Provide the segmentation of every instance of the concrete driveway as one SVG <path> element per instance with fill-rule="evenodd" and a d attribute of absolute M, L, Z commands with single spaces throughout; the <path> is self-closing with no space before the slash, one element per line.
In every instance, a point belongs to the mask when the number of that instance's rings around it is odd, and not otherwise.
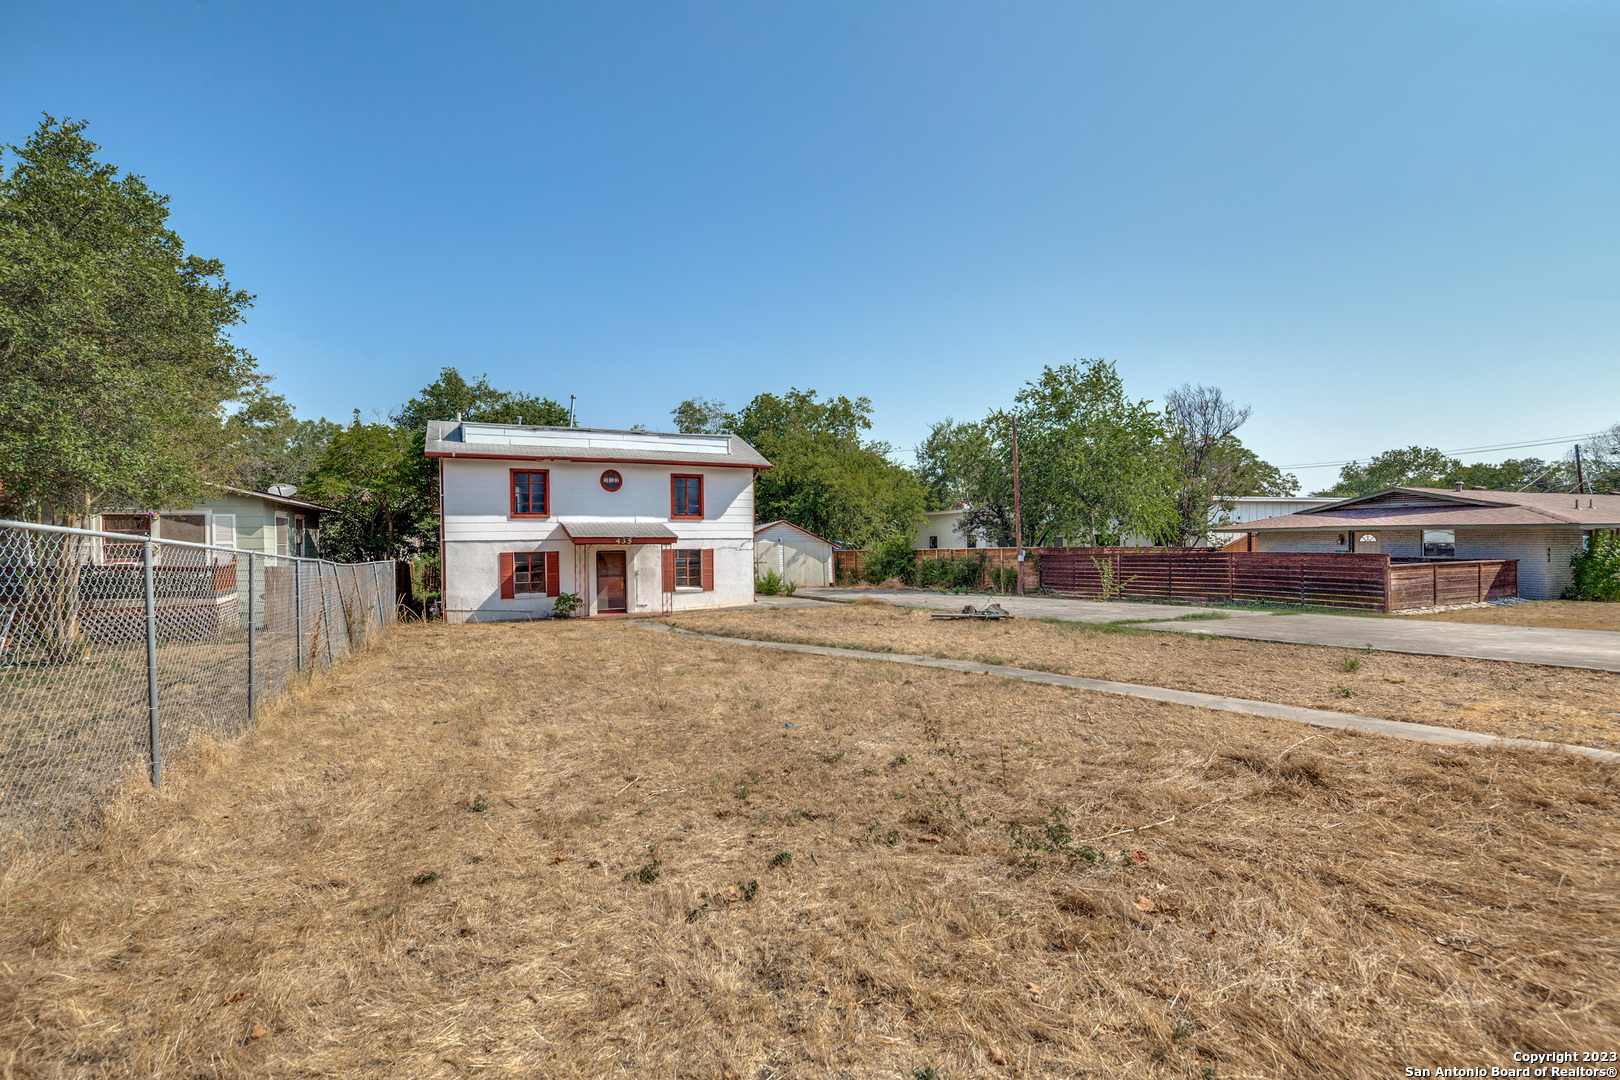
<path fill-rule="evenodd" d="M 970 601 L 976 608 L 993 599 L 1015 615 L 1091 623 L 1131 621 L 1143 629 L 1299 644 L 1493 660 L 1620 672 L 1620 632 L 1523 627 L 1380 617 L 1272 613 L 1130 602 L 1099 602 L 1046 597 L 953 596 L 899 590 L 801 589 L 798 597 L 842 601 L 866 598 L 934 610 L 958 610 Z M 1181 622 L 1166 621 L 1198 614 L 1221 614 L 1227 618 Z"/>

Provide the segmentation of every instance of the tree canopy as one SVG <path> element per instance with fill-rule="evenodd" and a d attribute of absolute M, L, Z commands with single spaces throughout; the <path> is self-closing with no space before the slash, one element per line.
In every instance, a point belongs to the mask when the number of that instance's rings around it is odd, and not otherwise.
<path fill-rule="evenodd" d="M 730 430 L 758 449 L 774 466 L 760 475 L 755 487 L 756 521 L 787 519 L 824 537 L 861 546 L 872 545 L 892 536 L 910 533 L 922 516 L 924 486 L 909 469 L 892 461 L 888 444 L 864 439 L 871 426 L 872 407 L 869 399 L 840 397 L 821 400 L 815 391 L 792 388 L 785 394 L 760 393 L 734 415 L 720 402 L 698 397 L 681 403 L 672 413 L 681 431 Z"/>
<path fill-rule="evenodd" d="M 428 420 L 453 420 L 459 416 L 467 421 L 545 426 L 567 426 L 569 421 L 568 409 L 555 401 L 524 393 L 499 390 L 491 386 L 485 373 L 472 383 L 467 382 L 455 367 L 443 367 L 439 378 L 393 412 L 390 418 L 394 423 L 409 431 L 424 431 Z"/>
<path fill-rule="evenodd" d="M 0 410 L 8 420 L 0 432 L 0 485 L 33 516 L 75 524 L 103 507 L 180 505 L 198 498 L 211 466 L 225 459 L 224 406 L 263 383 L 252 357 L 231 343 L 227 330 L 241 321 L 253 298 L 226 281 L 222 262 L 188 253 L 169 223 L 168 198 L 150 189 L 141 177 L 96 159 L 100 148 L 84 136 L 85 122 L 46 117 L 22 147 L 5 146 L 16 163 L 0 177 Z"/>
<path fill-rule="evenodd" d="M 320 462 L 327 446 L 343 426 L 323 418 L 316 420 L 299 420 L 284 396 L 257 390 L 245 397 L 240 406 L 225 422 L 227 468 L 222 471 L 223 482 L 255 490 L 267 490 L 273 484 L 289 484 L 301 487 Z"/>
<path fill-rule="evenodd" d="M 1113 363 L 1096 359 L 1050 367 L 1016 393 L 1011 408 L 991 411 L 981 423 L 947 421 L 935 425 L 918 452 L 918 470 L 935 505 L 966 501 L 970 509 L 962 529 L 985 532 L 999 545 L 1015 544 L 1012 451 L 1012 432 L 1016 420 L 1020 461 L 1022 544 L 1043 547 L 1068 538 L 1084 544 L 1111 544 L 1128 535 L 1156 537 L 1166 534 L 1175 519 L 1176 472 L 1173 445 L 1177 430 L 1149 401 L 1129 399 Z"/>

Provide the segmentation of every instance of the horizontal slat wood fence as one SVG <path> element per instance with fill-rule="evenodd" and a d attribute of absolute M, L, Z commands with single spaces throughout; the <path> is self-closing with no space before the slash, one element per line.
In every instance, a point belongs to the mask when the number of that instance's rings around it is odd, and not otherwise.
<path fill-rule="evenodd" d="M 1471 603 L 1517 595 L 1517 560 L 1481 560 L 1401 563 L 1383 554 L 1226 552 L 1205 549 L 1091 548 L 1049 550 L 1040 561 L 1040 584 L 1050 591 L 1089 598 L 1154 599 L 1188 602 L 1229 601 L 1331 607 L 1385 612 L 1451 604 Z"/>

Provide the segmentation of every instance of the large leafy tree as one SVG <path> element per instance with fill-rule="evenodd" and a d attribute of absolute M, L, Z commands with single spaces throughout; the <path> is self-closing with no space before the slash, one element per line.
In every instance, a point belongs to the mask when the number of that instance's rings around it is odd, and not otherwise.
<path fill-rule="evenodd" d="M 724 402 L 699 396 L 684 401 L 671 411 L 678 432 L 685 433 L 717 433 L 730 430 L 736 423 L 736 417 L 727 410 Z"/>
<path fill-rule="evenodd" d="M 420 483 L 416 441 L 407 430 L 384 423 L 363 423 L 357 409 L 350 425 L 334 434 L 300 492 L 301 496 L 330 507 L 336 512 L 322 519 L 322 543 L 325 555 L 337 561 L 361 561 L 409 555 L 431 531 L 434 509 L 431 492 L 424 492 Z"/>
<path fill-rule="evenodd" d="M 756 521 L 784 518 L 821 535 L 861 547 L 914 530 L 923 510 L 925 491 L 914 473 L 891 459 L 892 449 L 885 443 L 864 438 L 871 425 L 872 404 L 866 398 L 837 397 L 821 400 L 815 391 L 793 388 L 784 394 L 760 393 L 734 416 L 726 415 L 725 425 L 763 453 L 775 467 L 762 473 L 755 487 Z M 711 426 L 718 402 L 704 402 L 708 417 L 701 427 Z M 674 412 L 680 422 L 681 407 Z"/>
<path fill-rule="evenodd" d="M 5 146 L 15 163 L 0 179 L 0 414 L 0 483 L 19 512 L 45 520 L 77 525 L 101 508 L 180 505 L 198 498 L 211 463 L 222 459 L 224 406 L 259 382 L 253 359 L 229 340 L 228 329 L 241 321 L 253 297 L 229 285 L 221 262 L 189 253 L 168 223 L 168 200 L 137 177 L 96 159 L 100 148 L 84 136 L 85 123 L 46 117 L 23 146 Z"/>
<path fill-rule="evenodd" d="M 567 426 L 569 418 L 567 408 L 555 401 L 523 393 L 500 390 L 490 385 L 485 374 L 469 384 L 454 366 L 444 367 L 438 379 L 396 410 L 390 417 L 393 422 L 409 431 L 425 431 L 427 421 L 463 419 L 477 422 L 550 426 Z"/>
<path fill-rule="evenodd" d="M 1164 537 L 1176 520 L 1176 427 L 1148 401 L 1128 399 L 1113 363 L 1096 359 L 1048 368 L 1015 395 L 1012 409 L 992 411 L 982 424 L 982 455 L 957 467 L 971 508 L 962 529 L 986 532 L 1000 545 L 1046 546 L 1067 538 L 1089 545 L 1117 544 L 1126 536 Z M 1014 536 L 1012 436 L 1016 420 L 1020 459 L 1022 538 Z"/>
<path fill-rule="evenodd" d="M 320 462 L 327 446 L 343 426 L 326 419 L 300 420 L 283 396 L 257 391 L 248 395 L 225 423 L 228 469 L 222 476 L 224 482 L 255 490 L 266 490 L 275 483 L 302 486 Z"/>
<path fill-rule="evenodd" d="M 1337 484 L 1317 494 L 1325 496 L 1350 497 L 1366 494 L 1390 487 L 1403 486 L 1436 487 L 1444 484 L 1447 476 L 1463 468 L 1462 463 L 1437 449 L 1414 446 L 1388 451 L 1374 456 L 1367 462 L 1352 461 L 1342 467 Z"/>

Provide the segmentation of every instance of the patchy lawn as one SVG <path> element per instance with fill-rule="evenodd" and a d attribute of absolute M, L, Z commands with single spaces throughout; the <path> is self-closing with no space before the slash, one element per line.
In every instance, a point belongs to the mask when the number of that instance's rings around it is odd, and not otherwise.
<path fill-rule="evenodd" d="M 1026 667 L 1066 674 L 1240 697 L 1532 739 L 1620 750 L 1620 674 L 1318 646 L 1270 643 L 1029 619 L 994 622 L 931 619 L 926 611 L 871 601 L 813 609 L 774 611 L 735 610 L 684 614 L 668 620 L 684 629 L 765 639 L 880 650 Z"/>
<path fill-rule="evenodd" d="M 0 1063 L 11 1077 L 493 1076 L 775 1077 L 1058 1076 L 1229 1077 L 1397 1075 L 1410 1062 L 1510 1063 L 1513 1049 L 1606 1050 L 1620 1044 L 1620 819 L 1614 767 L 1555 753 L 1423 745 L 990 678 L 778 653 L 643 633 L 621 622 L 403 627 L 315 681 L 236 744 L 204 744 L 174 766 L 161 793 L 135 787 L 80 849 L 19 859 L 0 878 Z"/>
<path fill-rule="evenodd" d="M 1428 620 L 1574 629 L 1620 631 L 1620 603 L 1581 601 L 1533 601 L 1525 603 L 1466 609 L 1403 617 Z"/>

